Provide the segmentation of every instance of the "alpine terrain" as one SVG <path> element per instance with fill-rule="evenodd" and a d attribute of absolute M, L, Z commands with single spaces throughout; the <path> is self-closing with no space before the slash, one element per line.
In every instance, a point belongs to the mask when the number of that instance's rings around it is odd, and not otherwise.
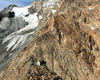
<path fill-rule="evenodd" d="M 34 2 L 29 5 L 25 7 L 19 7 L 16 5 L 10 5 L 6 8 L 0 12 L 0 80 L 100 80 L 100 0 L 35 0 Z"/>

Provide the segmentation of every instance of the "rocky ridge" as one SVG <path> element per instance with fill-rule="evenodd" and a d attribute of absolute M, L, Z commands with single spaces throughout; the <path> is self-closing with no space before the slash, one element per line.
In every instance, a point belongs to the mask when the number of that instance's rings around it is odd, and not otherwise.
<path fill-rule="evenodd" d="M 24 78 L 27 80 L 26 77 L 28 72 L 31 68 L 30 67 L 34 68 L 35 70 L 35 65 L 37 61 L 37 60 L 42 59 L 46 61 L 47 63 L 46 65 L 49 70 L 54 72 L 63 79 L 66 80 L 100 80 L 100 73 L 99 75 L 100 69 L 100 61 L 99 57 L 100 49 L 100 35 L 99 31 L 100 27 L 99 22 L 100 24 L 99 15 L 100 11 L 99 7 L 100 5 L 100 1 L 98 0 L 90 1 L 92 0 L 79 0 L 81 1 L 75 0 L 60 0 L 56 2 L 58 3 L 53 4 L 52 3 L 53 7 L 49 7 L 49 5 L 44 6 L 45 0 L 44 1 L 40 0 L 37 0 L 30 5 L 34 5 L 30 8 L 30 11 L 32 13 L 31 11 L 37 11 L 39 16 L 40 14 L 43 16 L 42 20 L 40 20 L 39 25 L 38 24 L 40 30 L 38 34 L 32 42 L 19 53 L 19 54 L 10 64 L 0 75 L 0 79 L 3 80 L 11 80 L 12 78 L 15 80 L 23 80 Z M 56 13 L 55 11 L 54 15 L 52 10 L 56 10 Z M 36 58 L 36 62 L 34 62 L 33 58 Z M 33 77 L 31 77 L 32 80 L 36 79 Z M 45 7 L 47 7 L 46 11 L 45 8 Z M 42 13 L 43 13 L 45 14 L 41 14 Z M 47 0 L 49 1 L 51 0 Z"/>

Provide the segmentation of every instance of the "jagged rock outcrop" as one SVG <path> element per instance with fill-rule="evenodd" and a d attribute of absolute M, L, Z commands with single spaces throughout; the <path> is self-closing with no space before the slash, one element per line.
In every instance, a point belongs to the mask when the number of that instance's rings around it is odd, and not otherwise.
<path fill-rule="evenodd" d="M 41 15 L 43 18 L 39 21 L 38 26 L 39 31 L 38 34 L 31 43 L 22 50 L 19 54 L 0 75 L 0 79 L 3 80 L 12 80 L 10 79 L 19 80 L 24 80 L 22 79 L 29 80 L 35 80 L 36 75 L 40 80 L 42 80 L 45 75 L 42 75 L 41 79 L 40 76 L 39 71 L 40 69 L 40 73 L 42 69 L 46 70 L 42 73 L 44 74 L 48 74 L 49 75 L 51 71 L 57 74 L 53 76 L 60 76 L 59 78 L 62 80 L 100 80 L 100 58 L 99 60 L 100 54 L 100 33 L 99 28 L 100 30 L 100 24 L 99 15 L 100 11 L 99 7 L 100 5 L 100 1 L 98 0 L 90 1 L 92 0 L 79 0 L 81 1 L 75 0 L 56 0 L 53 2 L 53 0 L 47 0 L 49 1 L 43 0 L 37 0 L 30 5 L 32 5 L 28 10 L 30 14 L 34 14 L 37 13 L 38 19 Z M 47 71 L 43 66 L 37 66 L 36 64 L 37 60 L 38 60 L 42 59 L 47 62 L 46 63 L 46 67 Z M 48 80 L 57 80 L 51 75 L 47 76 Z M 29 70 L 32 73 L 28 74 Z M 53 3 L 50 5 L 47 3 Z M 37 71 L 32 71 L 32 70 L 36 70 Z M 23 32 L 19 33 L 22 34 Z"/>
<path fill-rule="evenodd" d="M 11 5 L 9 6 L 0 12 L 0 22 L 4 17 L 8 17 L 11 18 L 11 15 L 12 15 L 10 11 L 11 11 L 13 7 L 18 7 L 15 5 Z M 14 13 L 13 11 L 13 16 L 12 17 L 14 17 Z"/>

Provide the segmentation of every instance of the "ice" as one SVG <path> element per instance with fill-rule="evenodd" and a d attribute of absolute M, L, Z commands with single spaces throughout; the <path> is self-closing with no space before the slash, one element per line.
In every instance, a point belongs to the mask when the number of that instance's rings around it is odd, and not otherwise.
<path fill-rule="evenodd" d="M 16 47 L 21 46 L 26 40 L 27 36 L 19 36 L 16 43 L 13 47 L 12 50 L 16 49 Z"/>
<path fill-rule="evenodd" d="M 15 42 L 19 39 L 16 37 L 14 38 L 13 38 L 7 46 L 7 50 L 8 50 L 12 47 L 14 47 L 12 46 L 17 43 Z"/>

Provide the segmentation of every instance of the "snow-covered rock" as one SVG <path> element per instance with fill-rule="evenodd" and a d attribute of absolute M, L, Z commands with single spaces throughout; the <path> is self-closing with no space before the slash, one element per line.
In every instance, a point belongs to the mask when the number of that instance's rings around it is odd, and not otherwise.
<path fill-rule="evenodd" d="M 47 0 L 43 5 L 44 8 L 53 8 L 55 5 L 59 0 Z"/>
<path fill-rule="evenodd" d="M 56 12 L 56 10 L 52 10 L 52 13 L 55 14 Z"/>

